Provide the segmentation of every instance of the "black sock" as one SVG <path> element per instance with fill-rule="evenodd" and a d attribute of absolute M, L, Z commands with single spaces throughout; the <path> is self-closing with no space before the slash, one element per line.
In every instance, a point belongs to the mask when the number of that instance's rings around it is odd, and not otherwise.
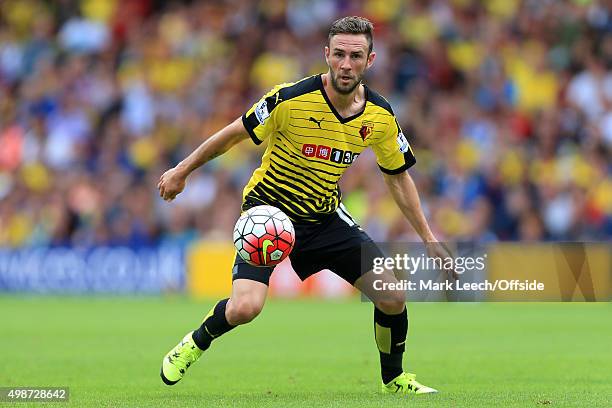
<path fill-rule="evenodd" d="M 192 337 L 197 346 L 202 350 L 206 350 L 211 344 L 212 340 L 233 329 L 235 326 L 230 325 L 227 321 L 225 314 L 226 306 L 229 299 L 223 299 L 216 304 L 209 312 L 204 319 L 203 323 L 198 329 L 194 331 Z"/>
<path fill-rule="evenodd" d="M 383 383 L 387 384 L 392 380 L 403 372 L 402 361 L 408 327 L 408 320 L 406 307 L 400 314 L 392 315 L 387 315 L 375 307 L 374 316 L 375 337 L 380 356 L 381 372 Z"/>

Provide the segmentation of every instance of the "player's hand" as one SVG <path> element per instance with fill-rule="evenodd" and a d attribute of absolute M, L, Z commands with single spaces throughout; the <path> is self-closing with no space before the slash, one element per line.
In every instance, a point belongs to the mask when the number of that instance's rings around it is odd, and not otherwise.
<path fill-rule="evenodd" d="M 185 188 L 186 177 L 180 170 L 175 167 L 166 171 L 160 178 L 157 187 L 162 198 L 167 201 L 171 201 Z"/>
<path fill-rule="evenodd" d="M 442 259 L 443 263 L 442 264 L 443 266 L 449 262 L 444 262 L 449 258 L 453 259 L 453 265 L 455 258 L 449 248 L 443 243 L 436 241 L 431 242 L 425 242 L 427 252 L 429 257 L 434 258 L 438 258 Z M 452 268 L 444 268 L 444 272 L 449 276 L 448 277 L 454 280 L 457 280 L 459 276 L 456 271 Z"/>

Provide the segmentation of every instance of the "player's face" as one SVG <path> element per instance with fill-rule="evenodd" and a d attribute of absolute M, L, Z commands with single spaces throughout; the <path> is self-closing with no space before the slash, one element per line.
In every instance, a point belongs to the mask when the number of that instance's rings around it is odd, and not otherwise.
<path fill-rule="evenodd" d="M 336 91 L 341 94 L 350 94 L 359 84 L 363 78 L 365 72 L 373 63 L 375 56 L 374 52 L 368 54 L 369 46 L 366 36 L 362 34 L 337 34 L 331 38 L 329 46 L 325 46 L 325 51 L 326 61 L 329 67 L 330 71 L 331 84 Z"/>

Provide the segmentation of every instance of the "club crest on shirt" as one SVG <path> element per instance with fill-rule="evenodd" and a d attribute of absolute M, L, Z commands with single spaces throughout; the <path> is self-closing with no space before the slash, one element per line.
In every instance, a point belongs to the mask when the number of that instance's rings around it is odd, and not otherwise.
<path fill-rule="evenodd" d="M 366 139 L 371 135 L 373 131 L 374 123 L 370 121 L 363 121 L 359 133 L 364 143 Z"/>

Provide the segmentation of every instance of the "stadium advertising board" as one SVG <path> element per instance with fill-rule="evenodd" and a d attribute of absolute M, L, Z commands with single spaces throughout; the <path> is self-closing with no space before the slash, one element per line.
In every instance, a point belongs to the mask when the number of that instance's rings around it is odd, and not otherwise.
<path fill-rule="evenodd" d="M 179 246 L 157 246 L 140 248 L 118 247 L 67 248 L 63 247 L 43 247 L 0 250 L 0 292 L 25 292 L 58 294 L 63 293 L 77 294 L 84 293 L 155 293 L 183 291 L 185 278 L 184 249 Z"/>

